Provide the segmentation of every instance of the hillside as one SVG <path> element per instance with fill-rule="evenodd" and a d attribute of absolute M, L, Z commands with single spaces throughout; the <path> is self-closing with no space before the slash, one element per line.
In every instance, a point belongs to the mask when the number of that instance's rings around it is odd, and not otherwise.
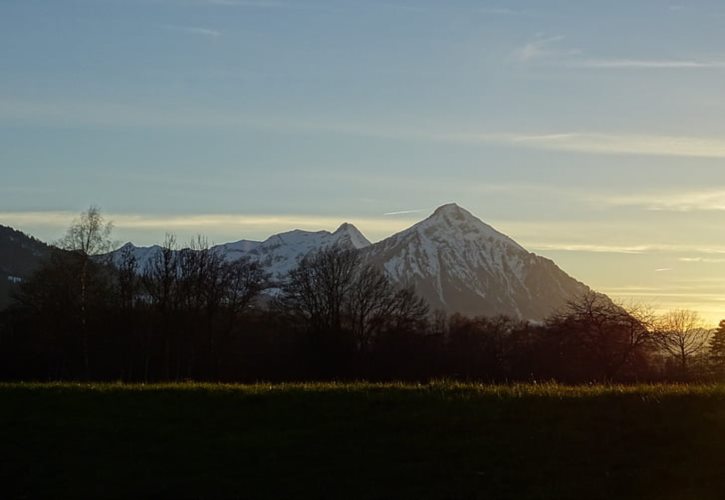
<path fill-rule="evenodd" d="M 0 310 L 10 304 L 10 296 L 12 289 L 34 272 L 50 254 L 51 247 L 46 244 L 15 229 L 0 225 Z"/>

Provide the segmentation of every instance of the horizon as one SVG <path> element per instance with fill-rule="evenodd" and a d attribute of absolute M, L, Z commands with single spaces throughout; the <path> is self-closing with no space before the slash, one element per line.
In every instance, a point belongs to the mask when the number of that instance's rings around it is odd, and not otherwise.
<path fill-rule="evenodd" d="M 330 230 L 348 220 L 374 242 L 410 226 L 446 200 L 452 200 L 534 252 L 554 260 L 567 274 L 615 298 L 651 303 L 659 309 L 684 308 L 698 311 L 711 323 L 725 317 L 725 168 L 722 86 L 725 75 L 725 6 L 715 1 L 582 4 L 568 2 L 414 1 L 274 0 L 71 0 L 62 3 L 42 1 L 0 4 L 0 172 L 0 222 L 49 241 L 56 240 L 79 212 L 96 202 L 116 225 L 115 238 L 142 243 L 159 243 L 168 230 L 184 241 L 199 232 L 216 242 L 257 239 L 289 229 Z"/>
<path fill-rule="evenodd" d="M 669 301 L 667 295 L 659 296 L 655 294 L 630 293 L 607 290 L 596 286 L 562 266 L 553 255 L 555 251 L 529 245 L 503 230 L 497 224 L 487 221 L 455 202 L 449 202 L 426 211 L 420 210 L 414 211 L 426 214 L 417 219 L 398 219 L 395 225 L 402 227 L 382 236 L 377 233 L 378 238 L 371 238 L 360 223 L 348 220 L 337 220 L 333 217 L 325 219 L 312 219 L 323 223 L 323 227 L 282 227 L 280 231 L 269 233 L 262 237 L 254 238 L 247 237 L 237 238 L 232 237 L 220 240 L 208 239 L 211 246 L 221 245 L 243 241 L 263 242 L 279 234 L 295 231 L 316 232 L 322 231 L 332 233 L 345 224 L 349 224 L 356 228 L 373 245 L 406 230 L 419 223 L 433 216 L 435 211 L 446 205 L 454 205 L 464 209 L 474 217 L 503 235 L 511 238 L 522 246 L 528 251 L 550 259 L 567 274 L 589 286 L 594 290 L 605 294 L 618 302 L 629 306 L 636 305 L 650 306 L 659 314 L 675 309 L 682 308 L 697 311 L 708 325 L 716 327 L 723 318 L 717 309 L 711 314 L 696 307 L 685 307 Z M 210 235 L 198 231 L 188 230 L 183 232 L 165 231 L 153 237 L 154 231 L 146 232 L 148 240 L 136 241 L 114 238 L 114 246 L 116 250 L 129 243 L 139 247 L 147 247 L 161 244 L 165 234 L 173 234 L 182 248 L 198 236 L 208 237 Z M 52 228 L 46 227 L 47 235 L 55 234 L 52 238 L 38 236 L 45 233 L 34 234 L 17 227 L 12 227 L 49 244 L 57 242 L 63 235 L 66 228 L 76 219 L 78 214 L 64 213 Z M 270 217 L 282 224 L 295 219 L 295 217 Z M 203 217 L 199 228 L 209 228 L 209 220 Z M 115 235 L 118 228 L 112 217 L 104 214 L 106 220 L 113 223 Z M 146 226 L 150 224 L 148 220 L 140 224 Z M 701 303 L 692 305 L 703 307 Z M 139 218 L 133 217 L 138 224 Z M 588 268 L 585 261 L 584 269 Z M 403 215 L 409 215 L 408 211 Z M 155 225 L 151 224 L 156 229 Z"/>

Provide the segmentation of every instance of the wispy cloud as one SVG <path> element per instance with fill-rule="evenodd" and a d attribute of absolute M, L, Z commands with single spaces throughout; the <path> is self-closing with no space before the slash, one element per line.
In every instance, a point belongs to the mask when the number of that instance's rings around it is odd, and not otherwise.
<path fill-rule="evenodd" d="M 203 36 L 203 37 L 216 38 L 220 37 L 222 34 L 220 31 L 202 27 L 190 26 L 164 25 L 163 28 L 167 30 L 174 31 L 190 35 Z"/>
<path fill-rule="evenodd" d="M 111 102 L 71 101 L 39 101 L 5 98 L 0 98 L 0 121 L 38 123 L 44 126 L 66 126 L 222 129 L 251 129 L 289 132 L 293 131 L 389 139 L 394 140 L 497 145 L 520 148 L 592 154 L 664 156 L 699 158 L 725 158 L 725 139 L 706 137 L 586 132 L 539 133 L 446 131 L 443 127 L 419 128 L 370 122 L 342 121 L 335 119 L 247 114 L 240 111 L 234 114 L 228 110 L 164 107 L 151 108 Z"/>
<path fill-rule="evenodd" d="M 647 210 L 662 211 L 691 212 L 696 211 L 725 211 L 725 190 L 720 189 L 712 190 L 688 191 L 632 194 L 604 197 L 600 200 L 612 206 L 639 207 Z"/>
<path fill-rule="evenodd" d="M 725 158 L 725 140 L 721 139 L 680 136 L 671 136 L 628 134 L 615 134 L 575 132 L 573 133 L 541 134 L 482 134 L 477 137 L 482 142 L 493 142 L 520 146 L 530 148 L 563 151 L 602 154 L 619 154 L 715 158 Z"/>
<path fill-rule="evenodd" d="M 683 257 L 678 260 L 686 263 L 699 263 L 716 264 L 720 264 L 725 263 L 725 258 L 700 257 Z"/>
<path fill-rule="evenodd" d="M 581 50 L 573 48 L 562 48 L 559 43 L 566 38 L 561 35 L 546 37 L 540 37 L 523 45 L 523 46 L 515 50 L 514 55 L 516 59 L 523 62 L 527 62 L 544 59 L 555 59 L 580 54 Z"/>
<path fill-rule="evenodd" d="M 428 211 L 430 209 L 411 209 L 407 210 L 404 210 L 388 212 L 383 214 L 385 216 L 391 216 L 409 214 L 419 213 Z"/>
<path fill-rule="evenodd" d="M 200 3 L 212 4 L 213 5 L 231 6 L 257 8 L 280 8 L 292 6 L 289 2 L 273 0 L 200 0 Z"/>
<path fill-rule="evenodd" d="M 334 230 L 343 222 L 351 222 L 373 239 L 384 237 L 413 225 L 418 220 L 406 218 L 344 216 L 268 214 L 167 214 L 147 215 L 123 213 L 108 213 L 104 216 L 114 224 L 114 231 L 123 236 L 132 235 L 147 235 L 141 239 L 147 243 L 154 242 L 167 231 L 190 236 L 195 234 L 222 235 L 223 241 L 232 241 L 241 237 L 255 237 L 264 238 L 275 233 L 296 229 L 317 231 L 321 229 Z M 0 212 L 0 220 L 2 224 L 31 232 L 40 230 L 49 240 L 59 237 L 78 215 L 69 211 L 28 211 L 26 212 Z"/>
<path fill-rule="evenodd" d="M 522 10 L 514 9 L 506 7 L 484 7 L 479 9 L 478 8 L 478 12 L 485 14 L 500 15 L 511 16 L 522 15 L 526 15 L 531 12 L 527 10 Z"/>
<path fill-rule="evenodd" d="M 691 245 L 648 243 L 627 245 L 623 244 L 607 244 L 572 242 L 561 241 L 559 242 L 545 242 L 541 243 L 533 242 L 527 242 L 526 246 L 534 250 L 545 251 L 558 251 L 592 253 L 608 253 L 613 254 L 636 255 L 660 253 L 665 253 L 672 254 L 683 253 L 693 255 L 712 256 L 725 255 L 725 247 L 719 247 Z M 720 258 L 718 257 L 701 257 L 704 258 Z"/>
<path fill-rule="evenodd" d="M 644 70 L 653 69 L 721 69 L 725 68 L 725 61 L 709 60 L 660 59 L 584 59 L 582 60 L 567 61 L 564 65 L 571 68 L 600 69 L 640 69 Z"/>
<path fill-rule="evenodd" d="M 521 62 L 575 69 L 608 70 L 692 70 L 725 69 L 725 60 L 690 58 L 648 58 L 626 57 L 586 57 L 582 49 L 563 46 L 563 42 L 567 39 L 562 35 L 546 37 L 540 36 L 518 48 L 514 52 L 514 58 Z"/>
<path fill-rule="evenodd" d="M 527 246 L 534 250 L 543 251 L 556 251 L 573 252 L 596 253 L 623 254 L 634 255 L 647 253 L 656 249 L 656 246 L 648 245 L 613 245 L 599 244 L 577 243 L 557 242 L 555 243 L 529 243 Z"/>

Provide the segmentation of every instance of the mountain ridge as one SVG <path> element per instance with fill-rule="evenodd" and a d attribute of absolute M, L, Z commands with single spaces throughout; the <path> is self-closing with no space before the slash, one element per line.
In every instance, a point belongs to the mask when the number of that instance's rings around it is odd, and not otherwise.
<path fill-rule="evenodd" d="M 259 263 L 278 282 L 307 255 L 315 251 L 335 245 L 360 250 L 365 260 L 380 269 L 398 286 L 411 286 L 436 310 L 467 315 L 505 315 L 519 319 L 541 320 L 562 308 L 567 303 L 590 291 L 589 287 L 568 275 L 551 260 L 530 252 L 510 237 L 500 232 L 455 203 L 449 203 L 439 207 L 428 217 L 408 228 L 373 244 L 352 223 L 344 222 L 334 231 L 307 231 L 296 229 L 272 235 L 263 241 L 243 240 L 212 246 L 213 250 L 221 252 L 226 260 L 249 258 Z M 140 266 L 144 266 L 160 247 L 134 247 Z"/>
<path fill-rule="evenodd" d="M 541 320 L 560 310 L 567 303 L 591 291 L 589 287 L 568 275 L 549 259 L 530 252 L 510 237 L 500 232 L 454 202 L 439 207 L 422 221 L 373 244 L 352 223 L 344 222 L 334 231 L 308 231 L 296 229 L 272 235 L 262 241 L 244 239 L 213 246 L 227 261 L 248 258 L 259 263 L 271 277 L 273 286 L 277 286 L 307 254 L 333 246 L 359 250 L 364 260 L 382 271 L 398 286 L 410 286 L 429 303 L 432 309 L 471 316 L 484 315 L 488 316 L 503 315 L 518 319 Z M 12 229 L 0 226 L 0 304 L 6 303 L 10 288 L 31 273 L 50 252 L 51 247 Z M 114 263 L 120 263 L 123 250 L 130 250 L 136 258 L 140 270 L 144 269 L 161 250 L 159 245 L 140 247 L 129 242 L 110 254 Z"/>
<path fill-rule="evenodd" d="M 414 286 L 418 294 L 424 297 L 434 309 L 467 315 L 506 315 L 514 318 L 539 320 L 547 317 L 570 301 L 590 291 L 589 287 L 569 276 L 550 260 L 530 252 L 508 236 L 498 231 L 455 203 L 450 203 L 440 207 L 424 220 L 373 245 L 368 253 L 368 259 L 383 270 L 395 283 Z"/>

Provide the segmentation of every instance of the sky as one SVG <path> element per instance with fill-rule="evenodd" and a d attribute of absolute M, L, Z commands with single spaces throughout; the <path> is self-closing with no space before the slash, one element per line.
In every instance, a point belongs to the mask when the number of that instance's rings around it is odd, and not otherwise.
<path fill-rule="evenodd" d="M 373 0 L 0 0 L 0 222 L 51 242 L 61 236 L 74 215 L 95 203 L 115 225 L 115 239 L 143 244 L 157 243 L 170 231 L 183 240 L 201 232 L 217 243 L 265 237 L 291 228 L 333 230 L 345 220 L 354 224 L 375 242 L 420 220 L 442 204 L 454 201 L 536 253 L 551 258 L 572 276 L 620 300 L 648 303 L 659 310 L 689 307 L 713 323 L 725 317 L 725 5 L 720 1 L 570 1 Z"/>

